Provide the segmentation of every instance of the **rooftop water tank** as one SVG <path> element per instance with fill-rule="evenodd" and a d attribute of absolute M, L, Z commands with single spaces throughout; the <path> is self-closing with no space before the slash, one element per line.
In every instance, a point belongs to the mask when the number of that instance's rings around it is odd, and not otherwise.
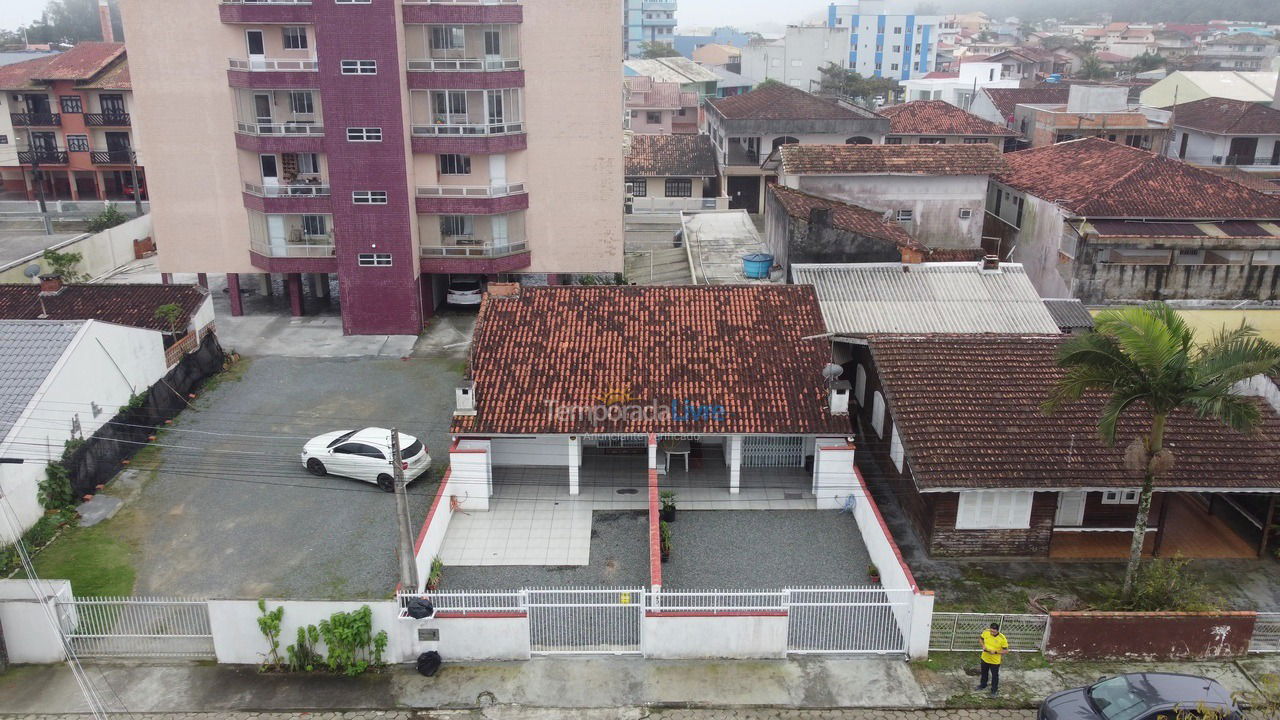
<path fill-rule="evenodd" d="M 749 279 L 765 279 L 769 278 L 771 268 L 773 264 L 773 256 L 768 254 L 758 253 L 754 253 L 743 256 L 743 272 L 745 277 Z"/>

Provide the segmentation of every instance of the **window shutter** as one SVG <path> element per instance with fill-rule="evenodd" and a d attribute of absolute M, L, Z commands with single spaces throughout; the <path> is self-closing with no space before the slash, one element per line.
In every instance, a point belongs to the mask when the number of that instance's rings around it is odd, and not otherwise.
<path fill-rule="evenodd" d="M 895 423 L 891 432 L 891 441 L 890 454 L 893 462 L 899 473 L 903 472 L 904 464 L 904 449 Z"/>
<path fill-rule="evenodd" d="M 859 406 L 865 407 L 865 393 L 867 377 L 865 369 L 863 365 L 859 364 L 856 371 L 855 388 L 855 397 Z"/>

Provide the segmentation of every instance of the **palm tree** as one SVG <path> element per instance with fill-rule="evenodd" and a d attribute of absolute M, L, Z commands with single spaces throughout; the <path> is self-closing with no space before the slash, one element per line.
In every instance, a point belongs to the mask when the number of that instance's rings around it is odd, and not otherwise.
<path fill-rule="evenodd" d="M 1126 467 L 1144 476 L 1122 593 L 1125 602 L 1130 598 L 1146 532 L 1154 485 L 1173 466 L 1173 453 L 1162 445 L 1168 416 L 1180 408 L 1202 418 L 1213 418 L 1236 430 L 1246 433 L 1255 429 L 1262 418 L 1257 404 L 1234 390 L 1236 383 L 1259 374 L 1280 374 L 1280 347 L 1259 337 L 1257 331 L 1243 323 L 1236 330 L 1221 329 L 1208 343 L 1196 344 L 1191 329 L 1177 313 L 1163 302 L 1105 311 L 1095 317 L 1095 331 L 1067 340 L 1059 350 L 1058 364 L 1067 370 L 1042 407 L 1046 415 L 1094 390 L 1107 396 L 1097 425 L 1103 442 L 1109 447 L 1115 445 L 1118 421 L 1128 410 L 1140 411 L 1150 417 L 1146 434 L 1135 439 L 1125 452 Z"/>
<path fill-rule="evenodd" d="M 1111 75 L 1104 66 L 1096 53 L 1091 53 L 1083 58 L 1081 65 L 1076 74 L 1078 78 L 1091 80 L 1098 79 L 1103 79 Z"/>

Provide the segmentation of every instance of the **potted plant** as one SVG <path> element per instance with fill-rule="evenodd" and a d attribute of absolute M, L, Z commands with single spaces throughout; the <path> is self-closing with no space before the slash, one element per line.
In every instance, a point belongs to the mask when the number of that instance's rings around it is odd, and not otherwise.
<path fill-rule="evenodd" d="M 667 490 L 659 492 L 659 497 L 661 504 L 661 508 L 660 517 L 663 522 L 674 522 L 676 515 L 676 492 Z"/>
<path fill-rule="evenodd" d="M 660 553 L 662 562 L 666 562 L 670 559 L 671 548 L 669 524 L 665 521 L 661 521 L 659 525 L 660 543 Z"/>
<path fill-rule="evenodd" d="M 877 566 L 873 563 L 868 565 L 867 571 L 871 583 L 876 584 L 880 584 L 880 572 Z"/>
<path fill-rule="evenodd" d="M 443 571 L 443 564 L 439 557 L 435 557 L 432 561 L 430 572 L 427 581 L 426 586 L 427 590 L 434 592 L 438 589 Z"/>

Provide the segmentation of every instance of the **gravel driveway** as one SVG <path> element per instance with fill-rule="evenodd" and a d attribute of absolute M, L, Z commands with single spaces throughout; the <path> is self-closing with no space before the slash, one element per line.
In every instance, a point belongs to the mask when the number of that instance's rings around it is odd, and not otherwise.
<path fill-rule="evenodd" d="M 217 598 L 313 598 L 372 599 L 390 596 L 397 582 L 395 502 L 393 496 L 357 481 L 308 475 L 297 457 L 304 439 L 333 429 L 397 425 L 401 431 L 426 439 L 437 469 L 447 463 L 447 432 L 462 364 L 455 355 L 405 358 L 316 358 L 260 357 L 249 361 L 241 379 L 225 381 L 195 401 L 195 409 L 184 412 L 160 440 L 159 460 L 138 459 L 136 468 L 158 468 L 130 509 L 142 517 L 138 542 L 136 594 L 198 596 Z M 435 482 L 426 475 L 409 487 L 415 537 L 431 501 Z"/>

